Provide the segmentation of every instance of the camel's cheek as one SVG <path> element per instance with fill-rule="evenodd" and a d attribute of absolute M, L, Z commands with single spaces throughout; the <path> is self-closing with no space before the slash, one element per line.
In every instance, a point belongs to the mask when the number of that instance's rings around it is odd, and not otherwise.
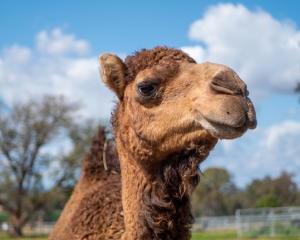
<path fill-rule="evenodd" d="M 133 127 L 137 134 L 143 138 L 154 142 L 160 142 L 169 137 L 173 137 L 175 135 L 189 132 L 193 127 L 194 115 L 192 105 L 188 99 L 184 99 L 187 101 L 183 101 L 176 103 L 174 108 L 174 104 L 168 102 L 164 103 L 154 108 L 146 108 L 142 105 L 132 104 L 130 108 L 131 111 Z"/>

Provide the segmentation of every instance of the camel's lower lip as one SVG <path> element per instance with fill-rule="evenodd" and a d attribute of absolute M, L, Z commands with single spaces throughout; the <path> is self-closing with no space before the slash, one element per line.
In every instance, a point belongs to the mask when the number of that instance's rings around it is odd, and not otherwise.
<path fill-rule="evenodd" d="M 208 129 L 208 132 L 212 133 L 210 134 L 218 138 L 227 139 L 231 139 L 236 138 L 241 136 L 246 132 L 248 128 L 245 122 L 241 127 L 234 127 L 218 123 L 214 122 L 210 122 L 210 125 L 213 126 L 213 129 Z"/>
<path fill-rule="evenodd" d="M 246 122 L 242 123 L 244 124 L 238 127 L 235 127 L 223 124 L 206 119 L 200 112 L 195 122 L 199 124 L 213 136 L 220 139 L 233 139 L 241 136 L 247 131 L 248 127 Z"/>

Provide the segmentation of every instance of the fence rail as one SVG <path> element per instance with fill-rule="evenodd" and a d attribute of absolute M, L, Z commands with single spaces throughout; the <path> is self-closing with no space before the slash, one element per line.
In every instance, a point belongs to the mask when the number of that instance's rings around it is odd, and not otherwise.
<path fill-rule="evenodd" d="M 237 210 L 235 216 L 209 217 L 196 218 L 192 230 L 197 231 L 214 230 L 212 231 L 223 230 L 232 230 L 236 229 L 239 238 L 244 237 L 271 236 L 269 237 L 282 236 L 293 236 L 300 235 L 300 207 L 283 207 L 279 208 L 273 208 L 241 209 Z"/>
<path fill-rule="evenodd" d="M 279 236 L 287 236 L 285 235 L 293 236 L 300 235 L 300 207 L 282 207 L 280 208 L 271 208 L 249 209 L 240 209 L 236 211 L 236 221 L 238 233 L 238 237 L 245 237 L 268 236 L 272 237 Z"/>
<path fill-rule="evenodd" d="M 220 230 L 228 230 L 237 229 L 236 224 L 236 217 L 234 216 L 223 216 L 221 217 L 209 217 L 195 218 L 195 221 L 192 230 L 195 231 L 202 231 L 211 230 L 215 231 Z"/>
<path fill-rule="evenodd" d="M 24 226 L 22 230 L 24 234 L 50 234 L 54 227 L 56 223 L 57 222 L 32 222 L 34 223 L 29 223 Z M 8 232 L 11 227 L 8 223 L 5 222 L 1 223 L 0 221 L 0 232 L 2 231 L 6 232 L 7 230 Z"/>

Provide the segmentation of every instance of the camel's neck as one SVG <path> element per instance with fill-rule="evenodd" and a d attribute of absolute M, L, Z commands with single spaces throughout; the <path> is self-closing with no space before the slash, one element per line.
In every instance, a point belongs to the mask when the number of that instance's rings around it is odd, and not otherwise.
<path fill-rule="evenodd" d="M 125 221 L 126 233 L 122 239 L 150 240 L 157 239 L 172 239 L 185 240 L 190 239 L 190 228 L 193 221 L 190 204 L 190 194 L 199 182 L 199 177 L 197 172 L 199 163 L 207 156 L 207 149 L 203 146 L 195 146 L 193 148 L 171 156 L 154 169 L 150 171 L 137 164 L 138 160 L 129 158 L 127 154 L 120 154 L 120 159 L 122 178 L 122 197 Z"/>

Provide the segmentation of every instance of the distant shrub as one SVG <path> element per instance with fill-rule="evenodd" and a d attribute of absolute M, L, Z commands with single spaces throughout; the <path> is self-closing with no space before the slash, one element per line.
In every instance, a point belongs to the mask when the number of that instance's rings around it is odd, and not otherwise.
<path fill-rule="evenodd" d="M 281 204 L 277 197 L 273 196 L 275 195 L 267 194 L 269 195 L 266 195 L 257 200 L 255 206 L 256 208 L 260 208 L 275 207 L 281 207 Z"/>

